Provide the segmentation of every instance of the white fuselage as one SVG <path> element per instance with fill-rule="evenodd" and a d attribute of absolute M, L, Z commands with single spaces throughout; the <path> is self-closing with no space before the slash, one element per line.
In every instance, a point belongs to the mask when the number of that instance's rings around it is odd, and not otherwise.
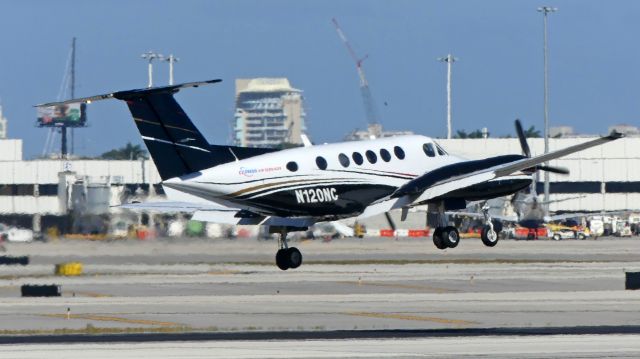
<path fill-rule="evenodd" d="M 431 170 L 464 160 L 448 154 L 429 137 L 414 135 L 354 142 L 346 142 L 288 149 L 220 165 L 197 173 L 164 181 L 165 186 L 214 202 L 269 215 L 286 213 L 293 216 L 338 217 L 356 215 L 373 202 L 390 194 L 405 183 Z"/>

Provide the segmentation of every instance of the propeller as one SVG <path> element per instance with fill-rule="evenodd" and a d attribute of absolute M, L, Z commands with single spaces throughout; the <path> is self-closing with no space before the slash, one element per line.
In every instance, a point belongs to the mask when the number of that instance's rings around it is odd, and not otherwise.
<path fill-rule="evenodd" d="M 385 212 L 384 214 L 388 224 L 394 232 L 397 228 L 395 222 L 392 218 L 389 212 Z"/>
<path fill-rule="evenodd" d="M 523 154 L 527 157 L 531 157 L 531 152 L 521 123 L 519 119 L 515 119 L 515 127 L 521 147 Z M 527 170 L 534 171 L 545 171 L 558 174 L 567 175 L 570 173 L 568 169 L 563 167 L 559 167 L 544 165 L 537 165 Z"/>
<path fill-rule="evenodd" d="M 519 119 L 515 119 L 515 126 L 517 135 L 524 155 L 527 157 L 531 157 L 531 154 L 529 146 L 524 132 L 521 123 Z"/>

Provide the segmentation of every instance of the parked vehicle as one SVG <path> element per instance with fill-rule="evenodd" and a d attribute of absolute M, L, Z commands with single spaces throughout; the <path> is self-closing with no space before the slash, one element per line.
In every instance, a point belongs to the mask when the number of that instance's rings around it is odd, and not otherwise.
<path fill-rule="evenodd" d="M 555 240 L 568 239 L 579 239 L 583 240 L 590 236 L 590 232 L 587 230 L 566 228 L 562 228 L 552 232 L 551 238 Z"/>
<path fill-rule="evenodd" d="M 9 227 L 0 223 L 0 234 L 6 241 L 13 242 L 32 242 L 34 238 L 33 230 L 14 227 Z"/>

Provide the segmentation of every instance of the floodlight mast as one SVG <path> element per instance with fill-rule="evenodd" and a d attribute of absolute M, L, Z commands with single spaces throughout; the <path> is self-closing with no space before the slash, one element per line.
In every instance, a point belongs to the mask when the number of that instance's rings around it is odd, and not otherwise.
<path fill-rule="evenodd" d="M 173 85 L 174 83 L 174 64 L 180 60 L 180 59 L 176 57 L 172 54 L 169 55 L 169 56 L 161 60 L 166 61 L 169 63 L 169 85 Z"/>
<path fill-rule="evenodd" d="M 543 14 L 543 45 L 544 67 L 544 152 L 545 154 L 549 152 L 549 125 L 548 94 L 548 14 L 558 11 L 558 8 L 547 6 L 537 7 L 537 11 Z M 547 202 L 549 201 L 550 184 L 549 179 L 549 171 L 544 171 L 544 201 Z M 544 165 L 549 166 L 548 161 Z"/>
<path fill-rule="evenodd" d="M 447 63 L 447 139 L 452 139 L 452 93 L 451 88 L 452 68 L 452 64 L 459 59 L 455 57 L 451 54 L 449 54 L 445 57 L 438 58 L 439 61 Z"/>
<path fill-rule="evenodd" d="M 148 52 L 141 55 L 141 59 L 142 58 L 148 61 L 148 88 L 153 87 L 153 66 L 152 62 L 156 59 L 161 60 L 164 58 L 162 54 L 156 53 L 152 51 L 148 51 Z"/>

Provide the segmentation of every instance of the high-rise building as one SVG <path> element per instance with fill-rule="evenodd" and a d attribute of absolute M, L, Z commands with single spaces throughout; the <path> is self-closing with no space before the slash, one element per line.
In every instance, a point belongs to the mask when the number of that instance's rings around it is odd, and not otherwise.
<path fill-rule="evenodd" d="M 2 109 L 2 105 L 0 105 L 0 139 L 6 139 L 7 137 L 7 119 L 4 117 Z"/>
<path fill-rule="evenodd" d="M 278 147 L 285 143 L 296 144 L 302 144 L 301 135 L 305 129 L 305 114 L 303 104 L 302 91 L 291 87 L 287 78 L 256 78 L 254 79 L 236 79 L 236 107 L 233 126 L 233 139 L 235 145 L 247 147 Z"/>

